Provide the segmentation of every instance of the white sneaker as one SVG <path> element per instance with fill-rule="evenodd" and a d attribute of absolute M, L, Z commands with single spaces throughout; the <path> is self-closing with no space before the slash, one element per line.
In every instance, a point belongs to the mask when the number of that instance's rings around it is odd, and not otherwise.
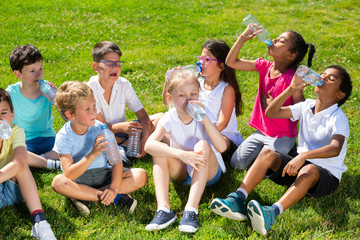
<path fill-rule="evenodd" d="M 40 223 L 35 223 L 33 226 L 31 234 L 32 236 L 37 238 L 40 240 L 56 240 L 56 237 L 55 237 L 50 225 L 46 220 L 42 221 L 38 222 Z"/>

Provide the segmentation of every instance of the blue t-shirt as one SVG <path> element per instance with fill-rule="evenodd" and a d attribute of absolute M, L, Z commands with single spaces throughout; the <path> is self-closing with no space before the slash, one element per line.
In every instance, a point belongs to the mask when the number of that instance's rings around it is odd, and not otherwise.
<path fill-rule="evenodd" d="M 82 135 L 78 135 L 74 133 L 71 127 L 71 121 L 66 122 L 56 135 L 54 149 L 52 149 L 60 154 L 71 154 L 73 159 L 73 163 L 76 163 L 82 159 L 92 151 L 96 138 L 98 135 L 102 134 L 101 127 L 102 123 L 96 120 L 94 126 L 89 127 L 87 132 Z M 95 168 L 111 168 L 107 161 L 107 159 L 104 151 L 98 156 L 100 157 L 95 158 L 93 162 L 88 169 L 89 170 Z"/>
<path fill-rule="evenodd" d="M 26 137 L 26 141 L 39 137 L 54 137 L 56 133 L 53 127 L 52 107 L 52 103 L 43 96 L 42 95 L 36 99 L 30 99 L 23 96 L 20 91 L 20 82 L 10 85 L 5 89 L 9 92 L 13 104 L 15 115 L 13 122 L 19 127 L 24 129 Z"/>

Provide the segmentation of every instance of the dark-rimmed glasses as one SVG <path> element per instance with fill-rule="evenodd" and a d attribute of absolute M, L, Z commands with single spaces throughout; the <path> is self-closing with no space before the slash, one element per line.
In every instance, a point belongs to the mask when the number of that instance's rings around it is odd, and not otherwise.
<path fill-rule="evenodd" d="M 122 67 L 124 65 L 124 61 L 107 61 L 103 60 L 99 62 L 101 62 L 104 63 L 105 67 L 109 67 L 109 68 L 114 66 L 115 65 L 117 67 Z"/>
<path fill-rule="evenodd" d="M 205 64 L 207 65 L 208 64 L 212 61 L 211 60 L 218 62 L 222 62 L 222 61 L 208 57 L 201 56 L 197 56 L 197 61 L 201 61 Z"/>

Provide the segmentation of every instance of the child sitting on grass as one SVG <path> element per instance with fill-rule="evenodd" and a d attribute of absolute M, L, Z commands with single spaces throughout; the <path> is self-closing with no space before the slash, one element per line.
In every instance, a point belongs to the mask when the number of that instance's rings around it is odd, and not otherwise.
<path fill-rule="evenodd" d="M 70 198 L 80 212 L 86 215 L 90 215 L 89 201 L 100 201 L 103 205 L 108 205 L 112 203 L 127 208 L 132 214 L 138 202 L 127 194 L 137 190 L 144 186 L 147 182 L 147 174 L 145 170 L 140 168 L 132 169 L 124 169 L 121 159 L 119 164 L 112 166 L 107 162 L 107 158 L 104 152 L 108 143 L 101 131 L 102 123 L 96 120 L 97 113 L 95 101 L 93 93 L 90 87 L 85 83 L 75 82 L 66 82 L 61 85 L 56 97 L 56 103 L 58 108 L 65 117 L 69 120 L 60 130 L 57 134 L 54 149 L 59 153 L 63 171 L 63 174 L 57 175 L 52 182 L 52 186 L 56 192 Z"/>
<path fill-rule="evenodd" d="M 57 152 L 52 151 L 54 144 L 56 132 L 53 127 L 52 107 L 52 103 L 42 95 L 38 81 L 43 78 L 43 57 L 37 48 L 32 45 L 22 45 L 12 50 L 9 56 L 10 65 L 16 77 L 22 81 L 8 86 L 6 90 L 9 92 L 16 112 L 13 122 L 25 131 L 27 149 L 29 153 L 28 160 L 28 164 L 32 167 L 56 169 L 60 169 L 60 163 Z"/>
<path fill-rule="evenodd" d="M 12 134 L 8 139 L 4 139 L 0 138 L 0 208 L 1 208 L 25 201 L 30 212 L 33 226 L 31 235 L 39 239 L 47 240 L 52 239 L 56 239 L 50 226 L 46 220 L 41 204 L 36 184 L 27 163 L 28 154 L 26 148 L 24 130 L 12 123 L 14 116 L 14 110 L 9 93 L 0 87 L 0 122 L 5 122 L 11 126 Z"/>
<path fill-rule="evenodd" d="M 131 84 L 127 79 L 120 77 L 121 71 L 124 61 L 119 61 L 122 54 L 121 50 L 114 42 L 103 41 L 96 44 L 93 49 L 93 60 L 92 67 L 98 75 L 91 77 L 88 85 L 92 88 L 96 102 L 96 106 L 98 111 L 97 120 L 107 124 L 109 129 L 115 134 L 117 141 L 126 152 L 128 138 L 132 131 L 137 131 L 137 129 L 141 129 L 141 134 L 139 150 L 137 157 L 144 157 L 146 153 L 144 151 L 144 145 L 150 134 L 153 126 L 141 102 L 135 92 Z M 126 120 L 125 107 L 128 106 L 130 111 L 134 111 L 139 121 L 140 122 L 133 121 L 127 122 Z M 123 155 L 123 161 L 128 164 L 131 164 L 127 158 Z"/>
<path fill-rule="evenodd" d="M 294 157 L 267 149 L 262 150 L 254 163 L 247 172 L 239 188 L 224 199 L 217 198 L 212 201 L 211 208 L 216 214 L 236 220 L 247 220 L 245 202 L 248 195 L 262 180 L 266 175 L 277 184 L 290 186 L 284 195 L 275 203 L 271 206 L 262 206 L 255 200 L 251 200 L 247 206 L 247 211 L 254 229 L 264 235 L 269 231 L 278 216 L 305 196 L 316 197 L 326 196 L 336 190 L 339 185 L 342 174 L 347 169 L 344 163 L 347 147 L 347 143 L 350 132 L 347 117 L 339 107 L 349 98 L 352 90 L 352 84 L 349 75 L 344 68 L 334 65 L 325 69 L 321 75 L 324 82 L 323 85 L 315 87 L 316 100 L 311 99 L 289 106 L 282 106 L 286 99 L 296 92 L 310 85 L 295 75 L 290 86 L 271 102 L 266 110 L 266 115 L 270 118 L 287 118 L 293 121 L 300 120 L 298 147 L 298 155 Z"/>

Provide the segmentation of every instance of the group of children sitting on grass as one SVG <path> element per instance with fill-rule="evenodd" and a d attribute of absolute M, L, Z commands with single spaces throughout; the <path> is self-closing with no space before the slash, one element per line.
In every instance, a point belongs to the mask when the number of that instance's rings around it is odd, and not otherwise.
<path fill-rule="evenodd" d="M 16 77 L 22 81 L 0 90 L 0 120 L 11 124 L 12 134 L 8 139 L 0 139 L 0 208 L 25 201 L 30 212 L 33 224 L 32 235 L 40 239 L 56 239 L 45 217 L 40 201 L 36 185 L 28 166 L 61 169 L 63 173 L 53 178 L 52 187 L 56 192 L 70 198 L 80 212 L 90 214 L 89 202 L 100 202 L 105 205 L 114 204 L 133 212 L 138 203 L 129 194 L 145 186 L 148 180 L 148 173 L 142 168 L 128 168 L 132 163 L 126 153 L 128 139 L 134 129 L 141 129 L 140 151 L 137 157 L 141 158 L 147 153 L 152 156 L 154 181 L 158 208 L 153 219 L 144 229 L 151 231 L 163 229 L 175 221 L 178 215 L 171 210 L 169 195 L 169 179 L 190 186 L 189 196 L 179 226 L 179 231 L 194 233 L 199 229 L 198 208 L 205 187 L 216 184 L 226 171 L 224 160 L 228 160 L 233 168 L 248 170 L 238 189 L 223 199 L 217 198 L 212 201 L 210 207 L 215 214 L 235 220 L 246 220 L 249 216 L 253 228 L 265 236 L 280 214 L 305 196 L 320 197 L 330 194 L 338 187 L 342 174 L 346 169 L 344 162 L 349 134 L 348 120 L 340 107 L 350 96 L 352 88 L 350 77 L 344 68 L 337 65 L 326 67 L 322 73 L 323 85 L 315 87 L 316 99 L 305 99 L 301 90 L 311 83 L 306 83 L 295 74 L 295 69 L 308 53 L 308 64 L 310 68 L 315 47 L 311 44 L 307 44 L 299 33 L 291 31 L 282 33 L 267 49 L 273 61 L 263 59 L 249 60 L 239 59 L 238 55 L 244 43 L 258 34 L 247 28 L 239 37 L 231 49 L 222 41 L 208 40 L 202 47 L 199 59 L 202 69 L 199 77 L 189 70 L 174 69 L 164 84 L 163 101 L 171 107 L 165 114 L 157 114 L 149 117 L 129 81 L 120 76 L 123 64 L 121 51 L 115 43 L 105 41 L 96 44 L 93 50 L 93 68 L 97 75 L 90 78 L 89 82 L 72 81 L 61 84 L 56 95 L 56 107 L 67 122 L 56 134 L 53 127 L 52 104 L 41 93 L 38 82 L 43 76 L 43 59 L 37 48 L 31 45 L 24 45 L 13 49 L 9 57 L 11 67 Z M 242 101 L 235 69 L 242 71 L 257 71 L 259 75 L 259 85 L 249 125 L 257 130 L 244 141 L 237 128 L 237 116 L 242 112 Z M 266 177 L 289 188 L 281 198 L 271 206 L 263 206 L 254 199 L 245 204 L 248 194 Z M 123 162 L 113 166 L 109 165 L 105 151 L 108 143 L 100 129 L 104 123 L 115 134 Z M 185 111 L 187 103 L 195 103 L 205 109 L 206 115 L 202 120 L 196 121 Z M 125 106 L 135 113 L 139 121 L 126 121 Z M 293 151 L 298 136 L 298 149 Z M 47 83 L 56 88 L 52 82 Z"/>

